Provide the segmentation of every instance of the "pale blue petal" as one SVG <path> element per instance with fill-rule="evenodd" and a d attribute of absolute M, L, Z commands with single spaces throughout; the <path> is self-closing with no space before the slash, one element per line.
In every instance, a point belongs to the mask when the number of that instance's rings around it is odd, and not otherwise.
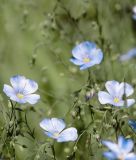
<path fill-rule="evenodd" d="M 121 55 L 120 57 L 120 61 L 126 61 L 135 57 L 136 57 L 136 48 L 134 48 L 132 49 L 125 54 Z M 136 16 L 136 15 L 135 14 L 135 16 Z"/>
<path fill-rule="evenodd" d="M 136 19 L 136 14 L 133 14 L 132 17 L 135 21 Z"/>
<path fill-rule="evenodd" d="M 111 152 L 104 152 L 103 155 L 104 156 L 109 160 L 116 160 L 117 159 L 117 155 L 115 153 Z"/>
<path fill-rule="evenodd" d="M 136 160 L 136 155 L 134 153 L 130 153 L 125 156 L 125 160 Z"/>
<path fill-rule="evenodd" d="M 80 70 L 82 70 L 86 69 L 95 65 L 94 61 L 90 61 L 92 62 L 84 63 L 85 64 L 81 65 Z"/>
<path fill-rule="evenodd" d="M 46 131 L 49 132 L 54 132 L 54 126 L 53 126 L 50 118 L 46 118 L 40 122 L 40 127 Z"/>
<path fill-rule="evenodd" d="M 99 91 L 98 94 L 98 98 L 101 104 L 113 104 L 113 98 L 111 97 L 112 96 L 107 93 L 108 92 L 101 91 Z"/>
<path fill-rule="evenodd" d="M 106 146 L 107 147 L 118 156 L 120 154 L 120 150 L 118 149 L 120 149 L 118 145 L 110 141 L 102 141 L 102 144 Z"/>
<path fill-rule="evenodd" d="M 113 101 L 112 105 L 118 107 L 124 107 L 124 103 L 125 104 L 123 100 L 120 99 L 119 102 L 116 103 Z"/>
<path fill-rule="evenodd" d="M 128 107 L 132 106 L 135 102 L 135 100 L 133 99 L 127 99 L 127 107 Z"/>
<path fill-rule="evenodd" d="M 132 120 L 129 120 L 128 122 L 129 124 L 136 133 L 136 121 Z"/>
<path fill-rule="evenodd" d="M 119 94 L 124 94 L 124 92 L 127 97 L 133 94 L 134 93 L 134 89 L 133 88 L 130 84 L 122 82 L 120 85 L 119 90 Z"/>
<path fill-rule="evenodd" d="M 55 139 L 59 138 L 57 137 L 56 136 L 55 138 L 54 133 L 48 132 L 45 131 L 44 133 L 49 137 Z M 59 133 L 58 134 L 59 136 Z"/>
<path fill-rule="evenodd" d="M 132 58 L 129 54 L 124 54 L 120 56 L 119 60 L 122 61 L 126 61 Z"/>
<path fill-rule="evenodd" d="M 74 141 L 78 138 L 77 129 L 72 127 L 67 129 L 66 129 L 60 133 L 60 135 L 57 140 L 57 142 L 61 142 Z"/>
<path fill-rule="evenodd" d="M 11 76 L 10 81 L 13 87 L 16 91 L 16 92 L 20 93 L 18 92 L 23 92 L 24 88 L 26 84 L 26 78 L 23 76 L 17 75 L 12 77 Z"/>
<path fill-rule="evenodd" d="M 13 95 L 9 98 L 12 100 L 21 104 L 23 104 L 27 102 L 25 98 L 21 98 L 21 99 L 16 96 L 17 95 Z"/>
<path fill-rule="evenodd" d="M 33 104 L 37 103 L 40 98 L 40 95 L 35 94 L 32 94 L 24 96 L 24 98 L 28 103 Z"/>
<path fill-rule="evenodd" d="M 114 80 L 110 81 L 107 81 L 105 85 L 106 88 L 110 94 L 111 95 L 114 97 L 116 97 L 119 89 L 119 84 L 120 86 L 119 82 L 118 82 Z"/>
<path fill-rule="evenodd" d="M 132 48 L 134 49 L 129 50 L 127 54 L 132 58 L 136 57 L 136 48 Z"/>
<path fill-rule="evenodd" d="M 120 150 L 121 150 L 125 153 L 128 153 L 133 149 L 134 145 L 133 141 L 130 139 L 125 139 L 125 138 L 121 136 L 120 135 L 118 139 L 118 143 Z"/>
<path fill-rule="evenodd" d="M 4 84 L 3 92 L 9 97 L 14 96 L 15 96 L 15 92 L 13 88 L 11 86 Z"/>
<path fill-rule="evenodd" d="M 103 58 L 103 54 L 101 50 L 101 49 L 94 48 L 96 49 L 92 49 L 89 57 L 90 57 L 91 61 L 93 61 L 94 64 L 100 64 L 100 62 L 101 62 Z"/>
<path fill-rule="evenodd" d="M 38 89 L 38 85 L 35 81 L 28 79 L 27 78 L 26 82 L 23 92 L 24 95 L 33 93 Z"/>
<path fill-rule="evenodd" d="M 74 57 L 78 59 L 81 60 L 90 54 L 91 50 L 96 47 L 95 43 L 87 41 L 83 42 L 77 45 L 72 51 L 73 58 Z"/>
<path fill-rule="evenodd" d="M 78 59 L 72 58 L 69 60 L 76 65 L 83 65 L 84 63 L 84 62 Z"/>
<path fill-rule="evenodd" d="M 44 120 L 40 122 L 40 127 L 44 129 L 44 130 L 49 132 L 53 134 L 58 132 L 58 133 L 62 131 L 65 127 L 65 124 L 63 120 L 62 119 L 54 118 L 49 119 L 51 118 L 45 118 Z"/>
<path fill-rule="evenodd" d="M 10 99 L 21 104 L 27 103 L 26 102 L 26 100 L 24 98 L 20 99 L 18 98 L 14 89 L 8 85 L 4 85 L 4 86 L 3 90 L 5 94 L 9 97 L 10 97 Z"/>

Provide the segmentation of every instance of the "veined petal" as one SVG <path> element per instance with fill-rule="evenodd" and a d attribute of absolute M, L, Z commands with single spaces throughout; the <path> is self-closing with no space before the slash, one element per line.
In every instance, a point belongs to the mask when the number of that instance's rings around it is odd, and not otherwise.
<path fill-rule="evenodd" d="M 33 93 L 38 89 L 38 85 L 35 81 L 28 79 L 27 78 L 26 82 L 23 92 L 24 95 Z"/>
<path fill-rule="evenodd" d="M 107 81 L 105 85 L 105 86 L 107 90 L 110 94 L 111 95 L 114 97 L 116 97 L 119 89 L 119 82 L 118 82 L 114 80 L 110 81 Z"/>
<path fill-rule="evenodd" d="M 87 41 L 86 41 L 84 42 L 83 42 L 77 45 L 72 51 L 73 58 L 74 57 L 78 59 L 81 60 L 87 56 L 88 56 L 92 49 L 96 47 L 95 43 Z"/>
<path fill-rule="evenodd" d="M 134 153 L 130 153 L 125 156 L 125 160 L 136 160 L 136 155 Z"/>
<path fill-rule="evenodd" d="M 129 107 L 135 103 L 135 100 L 133 99 L 127 99 L 127 107 Z"/>
<path fill-rule="evenodd" d="M 40 127 L 44 129 L 44 130 L 49 132 L 53 134 L 54 133 L 59 133 L 65 128 L 65 124 L 63 120 L 62 119 L 54 118 L 49 119 L 51 118 L 46 118 L 40 122 Z"/>
<path fill-rule="evenodd" d="M 82 70 L 86 69 L 95 65 L 94 61 L 90 61 L 92 62 L 84 63 L 85 64 L 81 65 L 80 70 Z"/>
<path fill-rule="evenodd" d="M 121 150 L 125 153 L 128 153 L 133 149 L 134 145 L 133 141 L 130 139 L 125 139 L 125 138 L 121 136 L 120 135 L 118 139 L 118 143 L 120 150 Z"/>
<path fill-rule="evenodd" d="M 111 95 L 107 94 L 109 93 L 103 91 L 99 91 L 98 94 L 98 98 L 101 104 L 108 104 L 106 103 L 110 104 L 113 104 L 113 97 L 112 99 Z"/>
<path fill-rule="evenodd" d="M 109 160 L 113 160 L 117 159 L 117 155 L 113 152 L 104 152 L 103 155 L 104 156 Z"/>
<path fill-rule="evenodd" d="M 136 121 L 134 120 L 129 120 L 128 123 L 132 128 L 136 133 Z"/>
<path fill-rule="evenodd" d="M 60 133 L 59 138 L 58 136 L 57 142 L 61 142 L 74 141 L 78 138 L 77 129 L 72 127 L 67 129 L 66 129 Z"/>
<path fill-rule="evenodd" d="M 82 61 L 78 59 L 72 58 L 71 57 L 70 61 L 75 64 L 78 65 L 83 65 L 85 63 Z"/>
<path fill-rule="evenodd" d="M 117 157 L 119 155 L 120 151 L 120 149 L 118 145 L 110 141 L 102 141 L 102 144 L 109 148 L 110 150 L 116 154 L 117 154 Z"/>
<path fill-rule="evenodd" d="M 17 92 L 23 92 L 24 88 L 26 84 L 26 78 L 23 76 L 17 75 L 12 77 L 11 76 L 10 81 L 13 87 L 16 91 Z"/>
<path fill-rule="evenodd" d="M 34 94 L 28 94 L 30 95 L 25 95 L 24 97 L 25 99 L 28 103 L 33 104 L 37 103 L 40 98 L 40 95 Z"/>
<path fill-rule="evenodd" d="M 3 92 L 9 97 L 14 96 L 15 95 L 15 91 L 14 90 L 11 86 L 4 84 Z"/>
<path fill-rule="evenodd" d="M 120 85 L 119 90 L 119 94 L 123 94 L 121 95 L 125 94 L 127 97 L 133 94 L 134 90 L 132 86 L 130 84 L 122 82 Z"/>
<path fill-rule="evenodd" d="M 100 49 L 94 48 L 96 49 L 92 49 L 90 54 L 90 58 L 93 62 L 95 64 L 100 64 L 100 62 L 101 62 L 103 58 L 103 54 L 101 50 L 102 49 Z"/>

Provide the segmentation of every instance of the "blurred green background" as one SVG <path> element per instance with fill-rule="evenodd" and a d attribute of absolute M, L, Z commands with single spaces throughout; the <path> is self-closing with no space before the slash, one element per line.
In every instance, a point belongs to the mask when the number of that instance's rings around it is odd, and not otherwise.
<path fill-rule="evenodd" d="M 8 105 L 7 98 L 2 92 L 3 84 L 10 84 L 9 80 L 11 76 L 18 74 L 26 76 L 27 78 L 34 79 L 39 85 L 39 93 L 41 96 L 41 101 L 34 106 L 34 111 L 30 109 L 27 113 L 28 118 L 31 128 L 35 128 L 35 135 L 38 142 L 38 147 L 35 142 L 19 136 L 17 137 L 18 143 L 25 144 L 28 148 L 24 148 L 19 145 L 15 144 L 17 160 L 37 160 L 52 159 L 50 150 L 46 152 L 50 154 L 48 155 L 42 153 L 42 142 L 47 141 L 51 141 L 48 137 L 44 135 L 42 130 L 39 126 L 39 122 L 46 117 L 55 117 L 64 118 L 69 126 L 74 126 L 78 128 L 80 133 L 88 124 L 91 116 L 87 110 L 86 112 L 86 105 L 90 104 L 96 106 L 100 105 L 96 98 L 86 102 L 84 98 L 86 91 L 91 89 L 92 85 L 95 92 L 103 88 L 105 81 L 114 79 L 120 81 L 126 81 L 130 83 L 135 87 L 136 83 L 136 69 L 135 60 L 131 60 L 131 62 L 120 63 L 118 59 L 119 55 L 126 52 L 130 49 L 136 46 L 136 26 L 132 19 L 132 7 L 136 4 L 135 0 L 58 0 L 0 0 L 0 74 L 0 87 L 5 107 Z M 88 71 L 80 71 L 78 67 L 74 66 L 69 60 L 71 56 L 71 49 L 77 44 L 86 40 L 96 42 L 99 47 L 102 48 L 104 55 L 104 59 L 100 65 L 90 68 L 92 83 L 91 88 L 86 86 Z M 91 129 L 79 143 L 79 147 L 76 152 L 75 159 L 80 160 L 95 160 L 102 159 L 102 149 L 100 145 L 97 141 L 97 134 Z M 57 160 L 63 160 L 72 153 L 74 143 L 70 142 L 71 143 L 59 144 L 55 143 L 55 147 Z M 82 115 L 73 118 L 70 111 L 68 112 L 77 99 L 76 105 L 79 105 L 83 111 Z M 94 142 L 91 141 L 92 148 L 88 148 L 87 140 L 90 133 L 94 133 Z M 102 113 L 94 118 L 98 119 L 98 124 L 101 124 Z M 78 96 L 74 93 L 82 88 L 86 88 Z M 129 113 L 133 113 L 131 117 L 135 116 L 134 108 L 127 111 Z M 3 115 L 1 115 L 1 126 L 3 125 L 4 121 Z M 26 105 L 21 107 L 25 109 L 30 108 L 30 106 Z M 109 138 L 112 135 L 113 131 L 108 133 Z M 105 133 L 102 137 L 107 138 Z"/>

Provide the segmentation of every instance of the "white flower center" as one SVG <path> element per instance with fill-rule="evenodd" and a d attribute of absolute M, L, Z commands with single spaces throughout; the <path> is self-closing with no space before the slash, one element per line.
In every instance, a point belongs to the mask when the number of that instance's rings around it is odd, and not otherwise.
<path fill-rule="evenodd" d="M 24 95 L 20 93 L 19 94 L 18 92 L 16 96 L 20 99 L 24 98 Z"/>
<path fill-rule="evenodd" d="M 113 101 L 116 103 L 118 103 L 120 101 L 119 98 L 115 97 Z"/>

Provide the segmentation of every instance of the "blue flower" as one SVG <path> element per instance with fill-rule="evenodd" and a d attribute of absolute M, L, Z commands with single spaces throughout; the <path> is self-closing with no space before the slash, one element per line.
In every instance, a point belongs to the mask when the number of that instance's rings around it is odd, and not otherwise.
<path fill-rule="evenodd" d="M 136 19 L 136 6 L 134 6 L 132 10 L 133 14 L 132 17 L 135 21 Z"/>
<path fill-rule="evenodd" d="M 37 103 L 37 102 L 40 98 L 40 96 L 36 94 L 32 94 L 38 89 L 38 85 L 35 81 L 28 79 L 27 79 L 23 76 L 17 75 L 12 77 L 11 76 L 10 80 L 12 87 L 6 84 L 4 84 L 3 92 L 9 97 L 10 97 L 10 99 L 19 103 L 23 104 L 27 102 L 31 104 L 33 104 Z"/>
<path fill-rule="evenodd" d="M 72 51 L 73 58 L 70 59 L 70 61 L 76 65 L 79 65 L 80 66 L 80 70 L 83 70 L 93 66 L 96 64 L 100 64 L 103 58 L 103 54 L 101 50 L 102 49 L 96 48 L 96 44 L 92 42 L 86 41 L 84 42 L 83 42 L 76 46 L 75 47 Z"/>
<path fill-rule="evenodd" d="M 134 104 L 135 102 L 135 100 L 133 99 L 124 99 L 123 100 L 124 94 L 126 98 L 127 97 L 133 94 L 134 90 L 132 86 L 127 83 L 121 82 L 123 83 L 116 82 L 118 81 L 112 80 L 114 81 L 107 81 L 105 85 L 105 86 L 109 93 L 108 93 L 104 91 L 99 91 L 98 94 L 98 98 L 101 104 L 110 104 L 114 106 L 121 107 L 126 105 L 128 107 Z"/>
<path fill-rule="evenodd" d="M 120 61 L 125 61 L 129 60 L 133 58 L 136 58 L 136 48 L 132 48 L 134 49 L 129 50 L 127 53 L 120 56 Z"/>
<path fill-rule="evenodd" d="M 77 131 L 77 129 L 73 127 L 72 127 L 65 129 L 64 128 L 66 127 L 65 123 L 62 119 L 54 118 L 46 118 L 40 122 L 40 127 L 45 130 L 45 134 L 50 137 L 57 140 L 57 142 L 61 142 L 74 141 L 76 140 L 78 136 Z"/>
<path fill-rule="evenodd" d="M 110 141 L 102 141 L 102 144 L 109 148 L 109 151 L 103 153 L 104 156 L 109 160 L 118 160 L 116 159 L 121 160 L 136 160 L 136 156 L 135 154 L 131 152 L 134 146 L 134 144 L 132 140 L 130 139 L 126 139 L 122 136 L 119 136 L 118 139 L 118 144 L 115 143 Z"/>
<path fill-rule="evenodd" d="M 128 123 L 135 132 L 136 132 L 136 121 L 132 120 L 129 120 Z"/>

